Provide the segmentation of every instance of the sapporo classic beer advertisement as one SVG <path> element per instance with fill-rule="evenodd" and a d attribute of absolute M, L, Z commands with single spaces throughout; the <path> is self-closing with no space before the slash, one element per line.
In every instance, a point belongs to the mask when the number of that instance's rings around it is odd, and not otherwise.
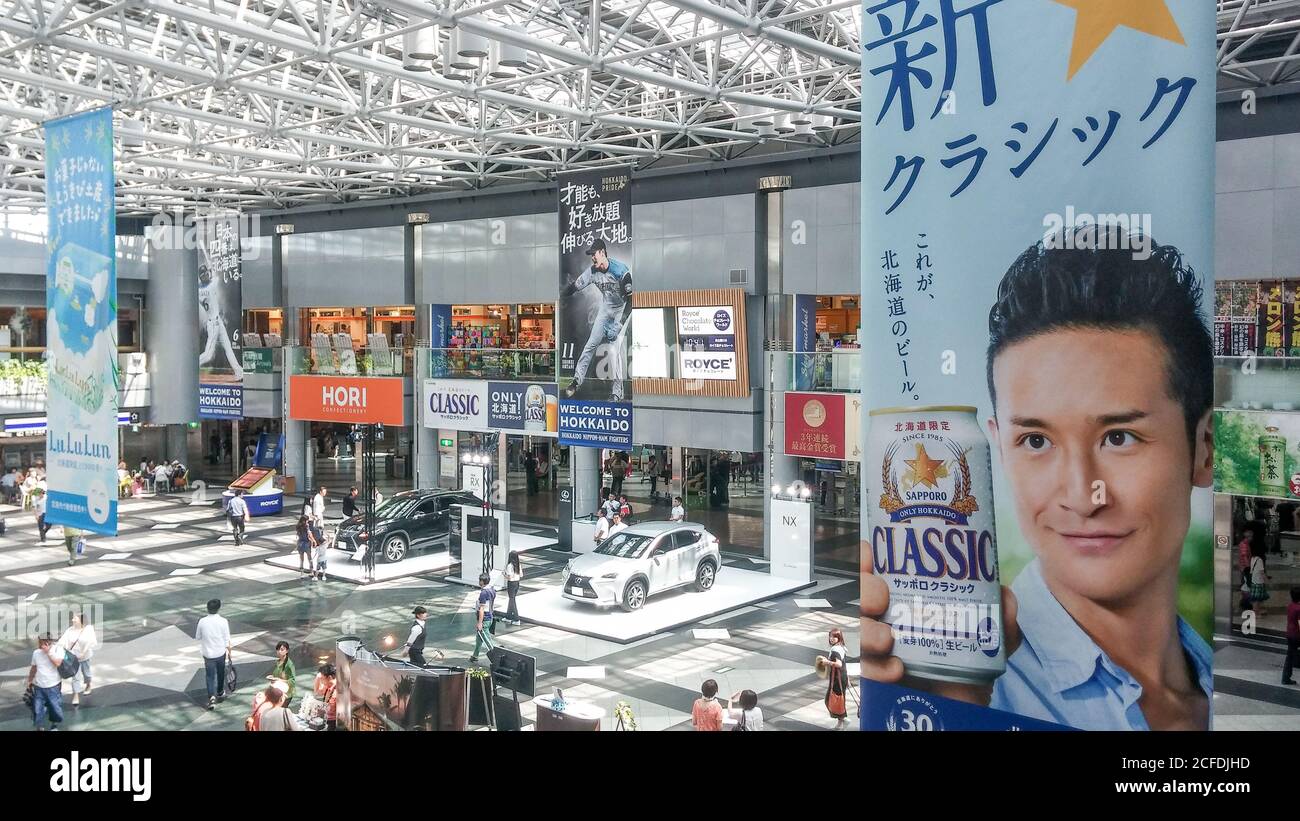
<path fill-rule="evenodd" d="M 867 2 L 863 23 L 862 278 L 864 349 L 862 580 L 862 726 L 870 730 L 1048 729 L 1120 730 L 1205 729 L 1211 725 L 1212 546 L 1210 492 L 1213 477 L 1212 354 L 1215 10 L 1202 0 L 967 2 Z"/>

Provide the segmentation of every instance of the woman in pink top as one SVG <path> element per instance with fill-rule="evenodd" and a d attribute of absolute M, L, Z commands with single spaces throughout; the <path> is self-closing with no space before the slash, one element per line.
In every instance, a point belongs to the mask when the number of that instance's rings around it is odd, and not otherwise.
<path fill-rule="evenodd" d="M 702 697 L 695 701 L 692 708 L 692 723 L 695 730 L 700 731 L 718 731 L 722 730 L 723 710 L 721 705 L 717 700 L 718 685 L 715 680 L 710 679 L 703 682 L 701 689 Z"/>

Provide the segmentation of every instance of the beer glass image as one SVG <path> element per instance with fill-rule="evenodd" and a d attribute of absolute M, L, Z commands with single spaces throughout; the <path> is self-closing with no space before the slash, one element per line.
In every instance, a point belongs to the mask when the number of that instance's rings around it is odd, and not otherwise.
<path fill-rule="evenodd" d="M 549 393 L 545 397 L 546 431 L 553 433 L 558 432 L 558 397 Z"/>

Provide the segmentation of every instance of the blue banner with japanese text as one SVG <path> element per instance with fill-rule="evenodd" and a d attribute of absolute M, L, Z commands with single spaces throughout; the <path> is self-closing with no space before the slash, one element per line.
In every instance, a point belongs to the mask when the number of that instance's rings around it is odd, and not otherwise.
<path fill-rule="evenodd" d="M 115 248 L 116 232 L 111 108 L 104 108 L 45 123 L 46 196 L 48 215 L 47 267 L 48 436 L 46 523 L 115 536 L 117 527 L 118 394 L 120 379 L 117 362 L 117 318 Z"/>
<path fill-rule="evenodd" d="M 865 0 L 862 35 L 862 236 L 864 501 L 861 514 L 863 729 L 969 729 L 1058 725 L 1091 730 L 1207 728 L 1211 725 L 1213 593 L 1211 505 L 1213 364 L 1210 325 L 1214 258 L 1215 10 L 1202 0 Z M 1174 661 L 1153 678 L 1146 662 L 1158 656 Z"/>

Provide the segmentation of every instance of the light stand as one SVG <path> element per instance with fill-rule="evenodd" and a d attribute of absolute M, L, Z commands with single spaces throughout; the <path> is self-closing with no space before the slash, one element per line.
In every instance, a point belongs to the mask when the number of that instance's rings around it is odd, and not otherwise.
<path fill-rule="evenodd" d="M 374 542 L 376 522 L 374 498 L 376 487 L 374 448 L 375 427 L 371 424 L 361 425 L 362 443 L 362 493 L 364 501 L 364 531 L 367 536 L 367 547 L 363 559 L 363 574 L 367 581 L 374 582 L 376 561 L 375 552 L 379 548 Z"/>
<path fill-rule="evenodd" d="M 482 547 L 482 572 L 489 573 L 494 569 L 495 548 L 497 540 L 497 525 L 494 513 L 495 459 L 488 452 L 497 448 L 499 434 L 490 433 L 484 435 L 483 441 L 485 450 L 483 452 L 466 454 L 463 460 L 465 464 L 483 467 L 483 495 L 482 514 L 485 520 Z"/>

